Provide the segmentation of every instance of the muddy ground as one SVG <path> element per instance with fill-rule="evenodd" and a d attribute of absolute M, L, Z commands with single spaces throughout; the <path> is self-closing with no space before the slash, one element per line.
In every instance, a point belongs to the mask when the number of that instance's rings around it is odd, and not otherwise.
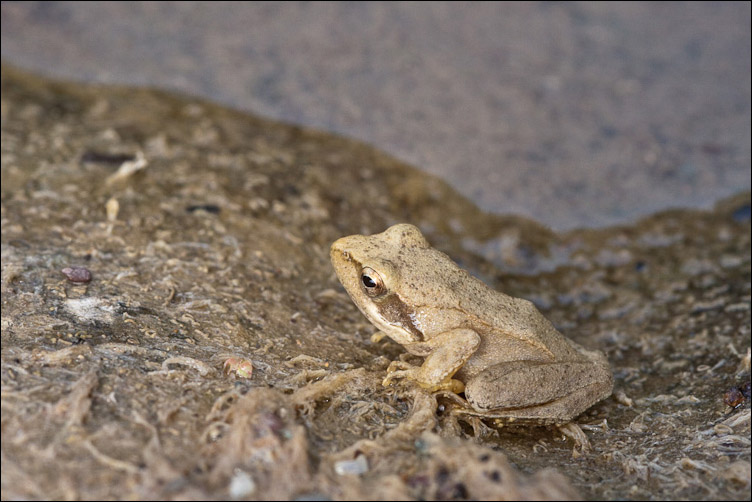
<path fill-rule="evenodd" d="M 346 499 L 535 499 L 544 498 L 635 499 L 750 499 L 750 193 L 721 201 L 713 211 L 677 210 L 653 215 L 633 225 L 556 234 L 533 221 L 484 213 L 441 181 L 361 144 L 325 133 L 264 120 L 200 101 L 148 90 L 60 84 L 2 67 L 2 498 L 115 499 Z M 337 281 L 328 259 L 328 245 L 341 235 L 378 232 L 402 220 L 418 225 L 432 243 L 498 290 L 532 300 L 569 338 L 608 355 L 616 377 L 615 394 L 577 419 L 592 443 L 592 451 L 580 452 L 555 429 L 544 427 L 497 428 L 457 420 L 439 399 L 409 386 L 381 387 L 387 365 L 405 351 L 389 340 L 370 342 L 374 329 L 357 310 Z"/>

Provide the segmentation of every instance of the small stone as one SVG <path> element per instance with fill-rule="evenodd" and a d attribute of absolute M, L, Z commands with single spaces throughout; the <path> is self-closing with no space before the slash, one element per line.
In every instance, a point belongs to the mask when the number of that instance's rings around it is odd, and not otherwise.
<path fill-rule="evenodd" d="M 724 393 L 724 403 L 730 407 L 735 408 L 740 405 L 744 402 L 744 396 L 741 390 L 737 387 L 732 387 Z"/>
<path fill-rule="evenodd" d="M 229 491 L 230 498 L 235 500 L 244 499 L 252 495 L 256 489 L 256 484 L 250 474 L 237 468 L 230 482 Z"/>
<path fill-rule="evenodd" d="M 119 211 L 119 204 L 118 200 L 113 197 L 106 202 L 105 207 L 108 222 L 113 222 L 117 220 L 117 218 Z"/>
<path fill-rule="evenodd" d="M 251 360 L 233 357 L 229 357 L 223 364 L 223 373 L 226 375 L 234 375 L 238 378 L 251 378 L 253 373 L 253 364 Z"/>
<path fill-rule="evenodd" d="M 66 267 L 60 271 L 67 277 L 69 281 L 76 283 L 86 283 L 90 282 L 92 277 L 91 273 L 88 269 L 84 267 L 75 266 L 73 267 Z"/>
<path fill-rule="evenodd" d="M 334 470 L 339 475 L 343 475 L 350 474 L 359 475 L 367 472 L 369 468 L 367 458 L 363 455 L 359 455 L 353 460 L 347 460 L 339 461 L 334 464 Z"/>

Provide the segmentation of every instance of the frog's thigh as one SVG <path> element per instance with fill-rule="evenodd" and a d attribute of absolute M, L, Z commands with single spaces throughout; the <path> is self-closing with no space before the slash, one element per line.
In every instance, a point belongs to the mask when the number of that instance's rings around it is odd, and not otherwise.
<path fill-rule="evenodd" d="M 541 406 L 546 407 L 549 403 L 555 407 L 553 402 L 566 400 L 570 397 L 576 401 L 587 401 L 591 404 L 605 396 L 592 395 L 611 377 L 602 367 L 591 362 L 551 363 L 539 363 L 527 361 L 516 361 L 491 366 L 466 383 L 465 395 L 473 407 L 479 410 L 495 410 L 528 408 Z"/>

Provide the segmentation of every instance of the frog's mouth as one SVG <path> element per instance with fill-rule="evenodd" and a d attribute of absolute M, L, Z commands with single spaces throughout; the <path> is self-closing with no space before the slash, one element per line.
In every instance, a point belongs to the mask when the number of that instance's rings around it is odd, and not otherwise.
<path fill-rule="evenodd" d="M 378 326 L 388 335 L 400 343 L 412 343 L 424 341 L 424 335 L 419 329 L 415 322 L 415 318 L 414 311 L 408 307 L 396 293 L 391 293 L 374 302 L 374 304 L 382 321 Z M 388 325 L 388 329 L 383 328 L 384 321 Z"/>

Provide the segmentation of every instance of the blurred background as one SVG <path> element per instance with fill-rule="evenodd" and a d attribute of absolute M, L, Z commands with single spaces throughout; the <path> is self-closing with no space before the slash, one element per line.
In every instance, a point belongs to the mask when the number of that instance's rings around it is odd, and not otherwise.
<path fill-rule="evenodd" d="M 2 61 L 51 76 L 80 81 L 152 86 L 184 92 L 283 121 L 315 127 L 361 140 L 444 179 L 487 211 L 523 214 L 560 230 L 620 223 L 669 207 L 708 207 L 719 198 L 750 188 L 750 46 L 750 2 L 467 3 L 155 2 L 2 2 Z"/>

